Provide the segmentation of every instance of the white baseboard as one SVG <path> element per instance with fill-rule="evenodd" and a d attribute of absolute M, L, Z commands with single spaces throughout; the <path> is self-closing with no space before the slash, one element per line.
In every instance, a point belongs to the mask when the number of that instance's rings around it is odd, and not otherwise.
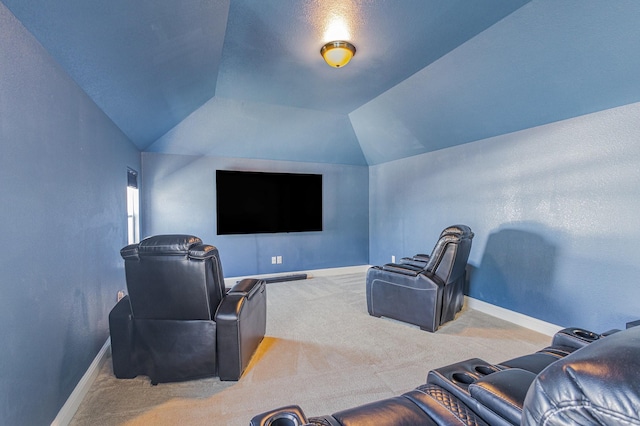
<path fill-rule="evenodd" d="M 65 426 L 69 424 L 98 375 L 101 368 L 106 361 L 108 352 L 110 348 L 110 338 L 105 343 L 90 365 L 88 369 L 78 383 L 56 417 L 51 424 L 53 426 Z"/>
<path fill-rule="evenodd" d="M 465 297 L 465 302 L 468 307 L 487 314 L 493 316 L 500 318 L 515 324 L 538 332 L 552 337 L 557 331 L 566 328 L 550 323 L 510 310 L 482 301 L 466 296 Z"/>

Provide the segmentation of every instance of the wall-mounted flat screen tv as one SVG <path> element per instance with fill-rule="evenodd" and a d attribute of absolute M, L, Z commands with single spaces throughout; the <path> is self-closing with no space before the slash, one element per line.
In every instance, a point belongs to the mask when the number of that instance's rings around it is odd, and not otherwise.
<path fill-rule="evenodd" d="M 216 170 L 217 235 L 322 231 L 322 174 L 281 173 L 246 171 Z"/>

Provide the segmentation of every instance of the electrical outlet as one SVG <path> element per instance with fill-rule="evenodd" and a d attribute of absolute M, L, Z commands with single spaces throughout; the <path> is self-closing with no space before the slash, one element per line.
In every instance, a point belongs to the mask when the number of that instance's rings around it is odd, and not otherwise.
<path fill-rule="evenodd" d="M 277 256 L 277 264 L 281 264 L 283 263 L 283 259 L 282 256 Z"/>
<path fill-rule="evenodd" d="M 392 255 L 391 258 L 391 262 L 393 263 L 397 262 L 396 261 L 395 255 Z"/>
<path fill-rule="evenodd" d="M 271 262 L 272 264 L 276 264 L 277 262 L 277 258 L 276 256 L 272 256 L 271 258 Z"/>

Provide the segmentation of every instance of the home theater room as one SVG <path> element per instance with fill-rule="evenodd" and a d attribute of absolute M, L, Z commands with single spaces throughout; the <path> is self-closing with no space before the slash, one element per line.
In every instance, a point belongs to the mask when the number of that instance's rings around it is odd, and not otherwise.
<path fill-rule="evenodd" d="M 0 298 L 0 425 L 248 425 L 255 426 L 528 425 L 640 425 L 640 139 L 640 0 L 110 0 L 0 0 L 0 222 L 2 226 Z"/>

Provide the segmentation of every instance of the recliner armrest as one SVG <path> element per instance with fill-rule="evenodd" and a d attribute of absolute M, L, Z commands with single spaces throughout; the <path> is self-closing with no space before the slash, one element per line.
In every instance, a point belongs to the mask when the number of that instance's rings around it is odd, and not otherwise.
<path fill-rule="evenodd" d="M 422 264 L 422 266 L 426 266 L 430 259 L 430 255 L 426 254 L 417 254 L 415 255 L 405 259 L 407 259 L 411 260 Z"/>
<path fill-rule="evenodd" d="M 111 346 L 112 360 L 114 375 L 118 378 L 132 378 L 137 376 L 137 366 L 135 363 L 135 346 L 133 316 L 129 300 L 128 294 L 120 300 L 109 313 L 109 322 Z"/>
<path fill-rule="evenodd" d="M 400 265 L 410 265 L 408 266 L 424 269 L 427 263 L 427 261 L 417 260 L 414 258 L 408 257 L 404 257 L 400 259 Z"/>
<path fill-rule="evenodd" d="M 416 276 L 424 270 L 419 267 L 408 265 L 410 264 L 400 264 L 390 263 L 381 266 L 380 268 L 385 271 L 403 274 L 403 275 Z"/>
<path fill-rule="evenodd" d="M 237 283 L 230 289 L 228 290 L 227 295 L 232 294 L 241 294 L 250 299 L 258 292 L 262 289 L 261 285 L 265 282 L 259 279 L 249 278 L 245 278 Z"/>
<path fill-rule="evenodd" d="M 553 337 L 552 346 L 566 346 L 576 348 L 581 348 L 601 338 L 600 335 L 591 331 L 573 327 L 569 327 L 558 331 Z"/>
<path fill-rule="evenodd" d="M 531 384 L 536 379 L 536 374 L 522 369 L 515 368 L 496 372 L 481 378 L 469 385 L 469 390 L 471 397 L 477 401 L 483 406 L 508 421 L 514 425 L 520 425 L 524 401 L 528 390 Z"/>
<path fill-rule="evenodd" d="M 264 337 L 266 330 L 266 284 L 264 280 L 250 279 L 244 279 L 234 286 L 226 295 L 221 302 L 215 315 L 217 330 L 218 366 L 218 374 L 221 380 L 238 380 L 247 366 L 253 354 Z"/>

